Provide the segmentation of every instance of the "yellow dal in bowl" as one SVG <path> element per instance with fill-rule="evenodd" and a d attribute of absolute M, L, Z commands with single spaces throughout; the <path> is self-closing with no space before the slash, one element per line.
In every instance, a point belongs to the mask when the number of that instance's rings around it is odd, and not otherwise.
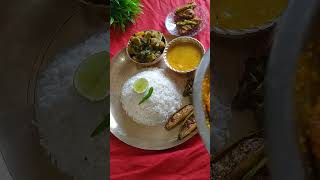
<path fill-rule="evenodd" d="M 204 79 L 202 86 L 203 96 L 204 105 L 206 109 L 207 112 L 206 113 L 208 117 L 207 118 L 207 124 L 210 129 L 210 78 L 209 74 L 207 74 Z"/>
<path fill-rule="evenodd" d="M 197 68 L 201 60 L 202 56 L 203 55 L 201 50 L 198 46 L 193 43 L 189 42 L 183 42 L 185 43 L 180 43 L 176 44 L 169 49 L 167 55 L 167 61 L 170 66 L 174 69 L 180 71 L 189 71 L 193 70 Z"/>
<path fill-rule="evenodd" d="M 288 0 L 212 0 L 211 11 L 212 26 L 227 29 L 244 29 L 255 28 L 259 26 L 263 25 L 274 20 L 281 15 L 286 8 L 288 4 Z"/>
<path fill-rule="evenodd" d="M 307 137 L 308 141 L 303 146 L 311 147 L 314 156 L 319 160 L 320 160 L 320 110 L 320 63 L 319 59 L 320 55 L 320 41 L 316 41 L 308 43 L 307 47 L 304 48 L 299 60 L 296 77 L 295 95 L 296 105 L 296 113 L 298 120 L 298 125 L 302 130 Z"/>

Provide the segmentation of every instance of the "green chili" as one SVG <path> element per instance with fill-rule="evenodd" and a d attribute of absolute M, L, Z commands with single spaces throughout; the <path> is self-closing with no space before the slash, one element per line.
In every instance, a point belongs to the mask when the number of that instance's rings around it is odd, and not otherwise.
<path fill-rule="evenodd" d="M 92 138 L 102 133 L 103 132 L 108 129 L 109 125 L 109 116 L 104 116 L 104 117 L 103 121 L 99 124 L 93 132 L 90 137 Z"/>
<path fill-rule="evenodd" d="M 152 94 L 153 92 L 153 87 L 151 87 L 148 92 L 142 99 L 139 103 L 139 105 L 146 101 Z"/>

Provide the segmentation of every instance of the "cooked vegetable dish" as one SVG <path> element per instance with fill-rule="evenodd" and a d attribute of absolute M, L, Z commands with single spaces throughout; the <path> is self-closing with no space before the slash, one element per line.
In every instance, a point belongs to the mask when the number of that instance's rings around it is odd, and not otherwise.
<path fill-rule="evenodd" d="M 142 63 L 148 63 L 152 62 L 159 57 L 160 57 L 164 50 L 166 43 L 165 39 L 162 33 L 152 30 L 147 30 L 149 31 L 144 31 L 136 33 L 130 38 L 128 45 L 128 53 L 131 58 L 136 61 Z"/>

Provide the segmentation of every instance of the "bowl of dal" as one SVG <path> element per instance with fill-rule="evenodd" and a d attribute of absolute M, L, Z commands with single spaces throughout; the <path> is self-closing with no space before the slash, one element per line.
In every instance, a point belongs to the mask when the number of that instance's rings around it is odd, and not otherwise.
<path fill-rule="evenodd" d="M 286 9 L 288 4 L 288 0 L 263 0 L 259 1 L 253 0 L 246 0 L 242 1 L 232 0 L 227 0 L 223 1 L 215 1 L 211 8 L 211 18 L 212 20 L 211 27 L 214 32 L 219 35 L 226 36 L 240 36 L 252 34 L 259 32 L 263 30 L 267 30 L 273 27 L 278 21 L 283 13 Z"/>
<path fill-rule="evenodd" d="M 205 52 L 204 46 L 201 43 L 201 42 L 194 38 L 185 36 L 184 36 L 173 39 L 169 44 L 168 44 L 164 51 L 164 60 L 166 65 L 172 70 L 179 73 L 186 73 L 191 72 L 197 69 Z"/>

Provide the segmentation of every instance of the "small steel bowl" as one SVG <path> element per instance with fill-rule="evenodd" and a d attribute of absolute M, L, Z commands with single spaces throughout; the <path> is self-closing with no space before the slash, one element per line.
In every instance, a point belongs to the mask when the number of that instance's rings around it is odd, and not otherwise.
<path fill-rule="evenodd" d="M 137 61 L 132 58 L 131 57 L 128 51 L 128 48 L 131 42 L 129 39 L 126 49 L 126 54 L 129 59 L 136 64 L 147 67 L 147 66 L 151 66 L 156 64 L 160 62 L 163 58 L 165 50 L 163 50 L 162 54 L 151 62 L 146 63 L 142 63 Z M 166 48 L 167 44 L 167 41 L 164 35 L 163 35 L 164 34 L 160 32 L 155 30 L 146 30 L 143 32 L 148 31 L 154 31 L 158 32 L 162 34 L 162 41 L 164 42 Z"/>
<path fill-rule="evenodd" d="M 212 27 L 212 31 L 217 34 L 217 35 L 222 37 L 237 38 L 244 37 L 256 34 L 260 32 L 265 31 L 271 30 L 275 26 L 279 19 L 280 18 L 277 18 L 269 22 L 263 24 L 254 28 L 240 29 L 228 29 L 217 27 Z"/>
<path fill-rule="evenodd" d="M 197 123 L 197 126 L 199 130 L 200 135 L 205 145 L 205 146 L 209 153 L 210 153 L 210 129 L 207 124 L 207 118 L 206 111 L 203 99 L 203 92 L 202 87 L 205 76 L 209 73 L 210 63 L 210 48 L 203 57 L 200 64 L 199 68 L 197 69 L 194 81 L 193 88 L 193 103 L 195 111 L 194 111 Z"/>
<path fill-rule="evenodd" d="M 184 71 L 181 71 L 174 68 L 170 65 L 167 58 L 167 54 L 170 49 L 174 46 L 181 43 L 190 43 L 190 42 L 196 45 L 201 50 L 202 56 L 205 54 L 205 50 L 204 47 L 201 42 L 194 38 L 186 36 L 180 36 L 182 37 L 178 37 L 169 42 L 169 43 L 166 47 L 164 51 L 164 60 L 167 67 L 174 71 L 179 73 L 183 73 L 183 74 L 191 72 L 197 69 L 200 64 L 196 67 L 192 69 Z"/>

